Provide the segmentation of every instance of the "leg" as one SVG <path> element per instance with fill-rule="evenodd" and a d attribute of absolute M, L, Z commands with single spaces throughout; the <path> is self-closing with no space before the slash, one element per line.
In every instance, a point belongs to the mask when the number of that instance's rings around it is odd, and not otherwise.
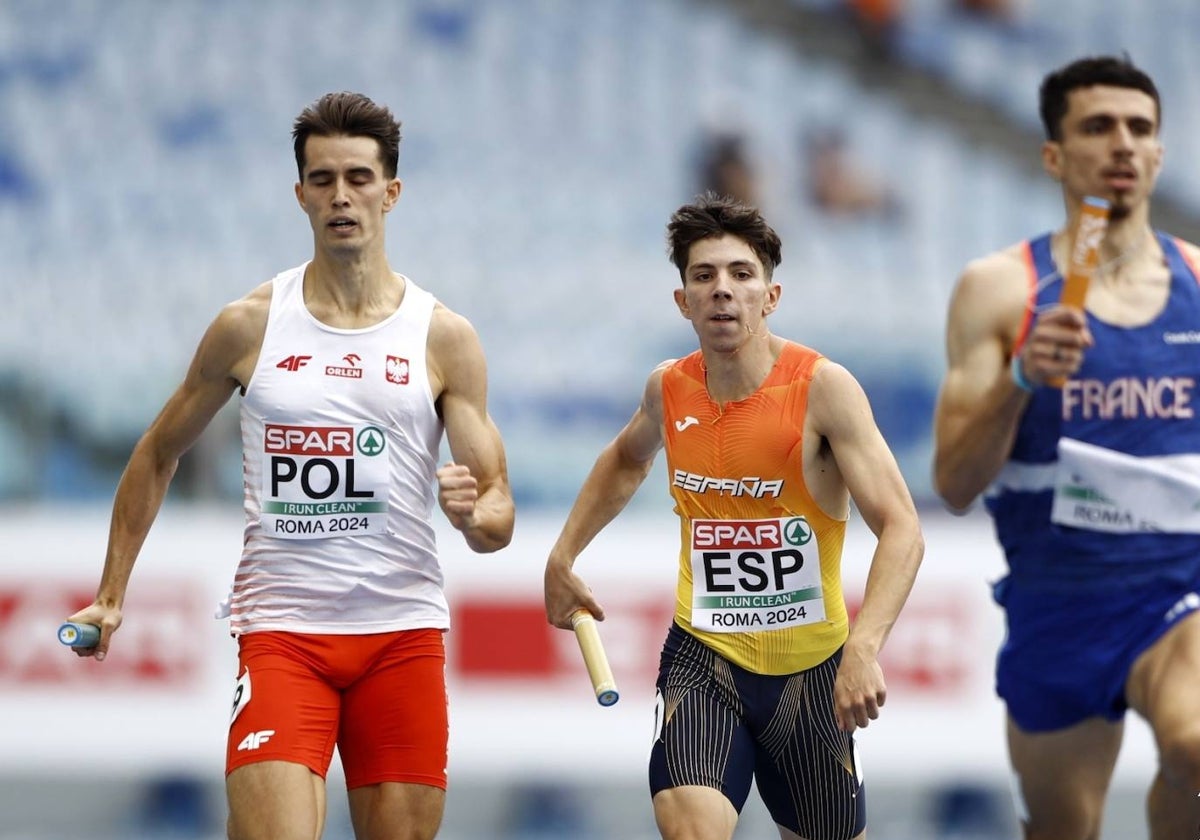
<path fill-rule="evenodd" d="M 325 773 L 333 751 L 339 703 L 337 692 L 312 668 L 292 635 L 279 633 L 252 633 L 239 637 L 240 676 L 235 687 L 232 719 L 227 742 L 226 783 L 229 806 L 229 837 L 233 840 L 314 840 L 320 836 L 325 818 Z"/>
<path fill-rule="evenodd" d="M 781 826 L 777 826 L 780 834 L 781 840 L 808 840 Z M 865 829 L 861 833 L 855 836 L 852 840 L 866 840 L 867 834 Z"/>
<path fill-rule="evenodd" d="M 653 804 L 656 822 L 661 836 L 666 840 L 728 840 L 732 837 L 739 814 L 731 802 L 718 790 L 709 787 L 689 785 L 662 790 L 653 796 Z"/>
<path fill-rule="evenodd" d="M 344 691 L 342 722 L 337 742 L 345 771 L 352 819 L 357 840 L 429 840 L 437 834 L 443 816 L 446 782 L 448 719 L 443 638 L 440 630 L 428 629 L 392 633 L 368 672 Z"/>
<path fill-rule="evenodd" d="M 813 667 L 791 676 L 755 677 L 758 688 L 753 712 L 748 715 L 756 740 L 755 778 L 760 795 L 784 840 L 851 840 L 864 836 L 867 820 L 867 797 L 857 745 L 852 735 L 839 730 L 835 719 L 833 693 L 841 658 L 840 651 Z"/>
<path fill-rule="evenodd" d="M 1196 698 L 1200 696 L 1200 613 L 1193 613 L 1178 623 L 1136 660 L 1127 682 L 1127 696 L 1131 706 L 1148 721 L 1154 733 L 1160 757 L 1160 768 L 1151 788 L 1148 805 L 1151 840 L 1196 840 L 1200 820 L 1200 717 L 1196 713 Z"/>
<path fill-rule="evenodd" d="M 1091 718 L 1068 728 L 1046 733 L 1026 733 L 1010 719 L 1008 725 L 1009 750 L 1025 812 L 1021 814 L 1026 840 L 1098 840 L 1107 790 L 1118 754 L 1123 733 L 1123 723 L 1111 723 L 1100 718 Z"/>
<path fill-rule="evenodd" d="M 356 840 L 432 840 L 439 829 L 444 811 L 445 793 L 444 789 L 428 785 L 388 782 L 351 789 L 348 793 L 353 826 Z"/>
<path fill-rule="evenodd" d="M 655 737 L 649 761 L 649 780 L 655 816 L 661 836 L 667 840 L 730 840 L 753 777 L 754 743 L 744 721 L 742 700 L 736 693 L 730 664 L 674 624 L 664 645 L 657 684 Z"/>
<path fill-rule="evenodd" d="M 325 781 L 304 765 L 283 761 L 266 761 L 240 767 L 229 774 L 226 781 L 229 808 L 228 833 L 229 840 L 317 840 L 322 832 L 325 816 Z"/>

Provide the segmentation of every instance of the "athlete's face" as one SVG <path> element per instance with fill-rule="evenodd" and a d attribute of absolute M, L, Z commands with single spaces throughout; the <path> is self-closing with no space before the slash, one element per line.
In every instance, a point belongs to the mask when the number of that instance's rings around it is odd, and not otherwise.
<path fill-rule="evenodd" d="M 295 187 L 297 199 L 309 217 L 317 247 L 333 251 L 360 251 L 369 243 L 383 243 L 384 215 L 392 209 L 399 197 L 402 183 L 397 179 L 385 177 L 376 141 L 367 137 L 338 136 L 312 136 L 307 139 L 305 149 L 305 168 L 302 179 Z"/>
<path fill-rule="evenodd" d="M 769 280 L 762 262 L 747 243 L 739 237 L 727 234 L 699 240 L 690 247 L 682 288 L 675 291 L 675 299 L 682 315 L 691 321 L 703 347 L 719 351 L 734 351 L 752 337 L 766 335 L 764 320 L 776 307 L 781 291 L 780 285 Z"/>
<path fill-rule="evenodd" d="M 1130 88 L 1097 85 L 1073 90 L 1068 95 L 1068 108 L 1061 125 L 1061 140 L 1045 142 L 1043 149 L 1043 161 L 1048 172 L 1062 183 L 1068 199 L 1077 202 L 1089 195 L 1110 200 L 1114 219 L 1126 216 L 1135 207 L 1147 201 L 1152 192 L 1162 165 L 1163 151 L 1158 132 L 1157 110 L 1153 98 L 1142 91 Z"/>

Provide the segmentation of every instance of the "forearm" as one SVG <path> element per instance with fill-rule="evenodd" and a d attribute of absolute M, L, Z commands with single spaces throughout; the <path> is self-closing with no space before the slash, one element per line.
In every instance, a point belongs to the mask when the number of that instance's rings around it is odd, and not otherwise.
<path fill-rule="evenodd" d="M 982 399 L 970 401 L 963 400 L 954 408 L 940 410 L 937 424 L 934 479 L 937 492 L 952 508 L 965 509 L 984 490 L 1002 469 L 1012 449 L 1020 419 L 1028 403 L 1028 394 L 1005 376 L 999 378 Z"/>
<path fill-rule="evenodd" d="M 577 557 L 600 531 L 622 511 L 644 481 L 654 461 L 638 462 L 622 457 L 616 445 L 611 444 L 601 453 L 581 488 L 560 535 L 550 554 L 550 564 L 562 563 L 569 569 Z"/>
<path fill-rule="evenodd" d="M 97 604 L 120 608 L 122 604 L 133 567 L 147 535 L 161 507 L 171 480 L 178 465 L 178 459 L 161 460 L 155 457 L 147 439 L 143 438 L 136 447 L 118 485 L 114 501 L 104 568 L 96 599 Z"/>
<path fill-rule="evenodd" d="M 882 648 L 911 591 L 924 551 L 924 540 L 915 518 L 910 522 L 899 523 L 882 529 L 869 571 L 862 604 L 849 635 L 846 646 L 875 657 Z"/>

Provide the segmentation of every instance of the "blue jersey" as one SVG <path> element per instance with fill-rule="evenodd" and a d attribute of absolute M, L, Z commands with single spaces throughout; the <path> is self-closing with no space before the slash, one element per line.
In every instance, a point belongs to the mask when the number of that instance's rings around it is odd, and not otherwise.
<path fill-rule="evenodd" d="M 1200 534 L 1144 532 L 1114 533 L 1052 523 L 1051 518 L 1059 440 L 1065 437 L 1138 458 L 1200 454 L 1200 421 L 1196 413 L 1200 395 L 1195 387 L 1200 376 L 1200 291 L 1196 273 L 1172 237 L 1157 234 L 1170 274 L 1170 292 L 1164 309 L 1145 326 L 1116 327 L 1087 314 L 1095 345 L 1085 352 L 1081 368 L 1063 388 L 1037 387 L 1020 421 L 1010 458 L 985 498 L 1014 580 L 1033 584 L 1111 586 L 1116 577 L 1128 582 L 1148 577 L 1192 580 L 1200 569 Z M 1053 263 L 1049 234 L 1025 243 L 1030 271 L 1030 300 L 1034 313 L 1058 303 L 1062 280 Z"/>

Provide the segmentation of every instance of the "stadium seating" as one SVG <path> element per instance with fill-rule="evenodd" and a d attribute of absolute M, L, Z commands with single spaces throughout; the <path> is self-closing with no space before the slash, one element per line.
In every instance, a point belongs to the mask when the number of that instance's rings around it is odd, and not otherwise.
<path fill-rule="evenodd" d="M 291 121 L 302 107 L 329 89 L 357 89 L 392 106 L 405 123 L 400 165 L 405 191 L 388 229 L 392 264 L 474 321 L 488 352 L 495 416 L 509 439 L 514 483 L 522 499 L 561 505 L 573 491 L 599 445 L 621 427 L 651 366 L 695 345 L 669 298 L 678 277 L 666 258 L 662 230 L 671 211 L 696 193 L 692 155 L 707 130 L 732 128 L 746 135 L 760 171 L 764 209 L 784 238 L 783 305 L 774 318 L 775 331 L 818 347 L 860 376 L 917 495 L 928 499 L 929 412 L 942 365 L 941 325 L 950 288 L 964 261 L 1057 222 L 1060 207 L 1053 187 L 860 86 L 845 69 L 797 54 L 784 40 L 736 24 L 726 10 L 674 0 L 563 4 L 542 0 L 484 4 L 455 0 L 374 0 L 334 6 L 304 2 L 112 3 L 68 2 L 51 18 L 37 2 L 5 4 L 0 15 L 0 200 L 9 309 L 0 336 L 0 375 L 16 399 L 62 418 L 83 449 L 127 450 L 186 368 L 191 351 L 218 307 L 311 253 L 310 235 L 292 194 Z M 827 217 L 807 201 L 799 140 L 806 128 L 833 125 L 845 131 L 851 153 L 892 186 L 901 204 L 898 216 L 855 221 Z M 27 454 L 0 462 L 0 494 L 53 495 L 62 488 L 28 479 L 42 468 L 14 431 L 32 408 L 0 409 L 0 451 Z M 236 475 L 218 485 L 237 493 Z M 42 448 L 60 441 L 46 430 Z"/>

